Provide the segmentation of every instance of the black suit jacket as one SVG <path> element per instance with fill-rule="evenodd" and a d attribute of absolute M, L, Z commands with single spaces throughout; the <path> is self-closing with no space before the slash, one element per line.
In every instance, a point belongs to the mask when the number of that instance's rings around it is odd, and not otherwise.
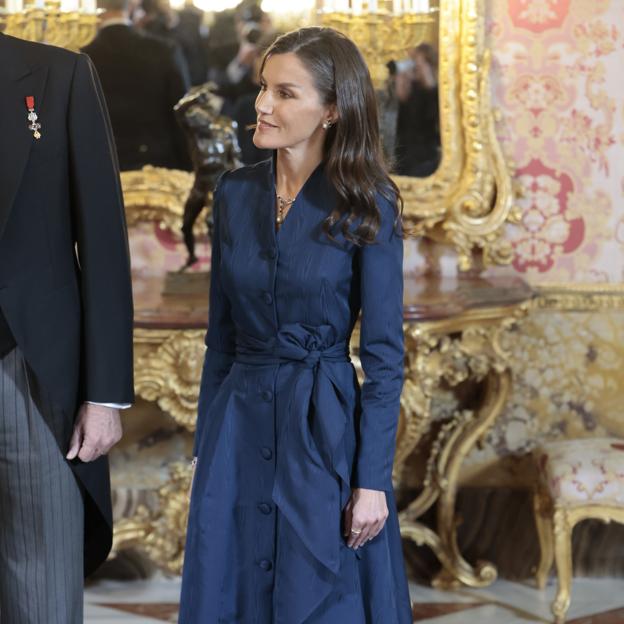
<path fill-rule="evenodd" d="M 66 415 L 66 425 L 57 438 L 61 450 L 66 454 L 78 404 L 84 400 L 125 403 L 133 400 L 132 365 L 132 297 L 125 219 L 114 145 L 101 90 L 93 67 L 86 56 L 0 34 L 0 242 L 0 308 L 36 379 Z M 86 572 L 93 570 L 106 556 L 111 543 L 110 491 L 106 458 L 87 464 L 74 462 L 73 469 L 86 488 Z M 25 97 L 33 95 L 41 129 L 41 139 L 35 139 L 28 125 Z"/>
<path fill-rule="evenodd" d="M 174 116 L 173 107 L 188 90 L 188 75 L 177 56 L 175 47 L 168 42 L 120 24 L 107 26 L 101 29 L 94 41 L 82 50 L 93 60 L 99 76 L 109 111 L 121 170 L 139 169 L 147 164 L 170 168 L 190 170 L 191 164 L 185 137 Z"/>
<path fill-rule="evenodd" d="M 206 43 L 201 34 L 201 25 L 203 18 L 203 12 L 191 5 L 176 12 L 178 20 L 174 27 L 170 26 L 168 15 L 159 13 L 153 18 L 142 24 L 142 29 L 147 33 L 167 40 L 178 45 L 181 50 L 188 69 L 190 82 L 193 86 L 202 84 L 207 81 L 207 56 Z"/>

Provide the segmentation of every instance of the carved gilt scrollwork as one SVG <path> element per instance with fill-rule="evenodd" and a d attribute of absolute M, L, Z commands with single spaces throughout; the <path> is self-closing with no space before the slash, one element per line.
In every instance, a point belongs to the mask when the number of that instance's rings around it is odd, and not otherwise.
<path fill-rule="evenodd" d="M 191 465 L 187 462 L 177 462 L 169 465 L 170 479 L 157 490 L 158 505 L 155 510 L 141 504 L 132 518 L 124 518 L 116 522 L 113 543 L 113 554 L 125 548 L 134 547 L 141 551 L 160 566 L 173 574 L 180 574 L 182 570 L 186 529 L 189 507 L 189 493 L 192 475 Z"/>
<path fill-rule="evenodd" d="M 624 310 L 624 285 L 620 284 L 547 284 L 537 286 L 538 296 L 535 303 L 537 309 L 544 309 L 560 311 L 591 311 Z"/>
<path fill-rule="evenodd" d="M 194 174 L 184 171 L 149 166 L 137 171 L 125 171 L 121 173 L 121 179 L 128 226 L 132 226 L 142 222 L 155 222 L 163 229 L 167 228 L 177 232 L 181 230 L 184 205 L 193 184 Z"/>
<path fill-rule="evenodd" d="M 490 310 L 457 317 L 436 323 L 419 323 L 405 327 L 406 353 L 406 375 L 401 402 L 402 412 L 398 435 L 395 468 L 395 472 L 400 482 L 400 473 L 404 462 L 417 446 L 423 435 L 428 432 L 431 424 L 430 406 L 432 398 L 443 382 L 453 387 L 469 378 L 479 382 L 492 370 L 500 373 L 507 368 L 509 355 L 502 343 L 503 337 L 528 310 L 528 304 L 523 304 L 506 312 L 502 310 Z"/>
<path fill-rule="evenodd" d="M 205 330 L 153 330 L 135 329 L 135 389 L 137 394 L 148 401 L 155 401 L 162 410 L 170 414 L 176 421 L 191 431 L 195 429 L 199 384 L 205 351 L 204 342 Z"/>
<path fill-rule="evenodd" d="M 504 337 L 529 310 L 529 302 L 503 308 L 490 308 L 468 312 L 444 320 L 415 323 L 406 330 L 407 371 L 402 400 L 401 420 L 398 433 L 394 479 L 400 484 L 407 459 L 432 426 L 431 401 L 443 384 L 453 387 L 467 380 L 484 383 L 484 397 L 479 410 L 457 410 L 451 419 L 441 424 L 434 436 L 427 458 L 421 493 L 400 514 L 401 529 L 404 536 L 432 548 L 443 565 L 443 570 L 435 582 L 444 587 L 460 582 L 472 586 L 486 586 L 497 578 L 496 568 L 488 562 L 480 562 L 474 567 L 463 559 L 456 541 L 455 502 L 462 462 L 470 451 L 488 431 L 502 410 L 510 388 L 509 354 L 504 345 Z M 417 520 L 438 501 L 438 529 L 436 533 Z"/>

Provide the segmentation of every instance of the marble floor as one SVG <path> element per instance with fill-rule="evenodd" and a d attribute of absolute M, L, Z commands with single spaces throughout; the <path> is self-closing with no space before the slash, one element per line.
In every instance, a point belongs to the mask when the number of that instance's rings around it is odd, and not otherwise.
<path fill-rule="evenodd" d="M 553 582 L 542 592 L 535 589 L 530 582 L 518 583 L 500 580 L 488 589 L 480 590 L 462 589 L 450 592 L 437 591 L 427 587 L 411 585 L 414 604 L 414 622 L 438 624 L 543 624 L 551 622 L 549 607 L 554 595 L 555 587 Z M 177 621 L 177 604 L 180 580 L 157 575 L 146 581 L 118 581 L 104 580 L 90 586 L 86 591 L 85 624 L 154 624 Z M 581 579 L 574 581 L 568 624 L 624 624 L 624 581 L 620 579 Z"/>

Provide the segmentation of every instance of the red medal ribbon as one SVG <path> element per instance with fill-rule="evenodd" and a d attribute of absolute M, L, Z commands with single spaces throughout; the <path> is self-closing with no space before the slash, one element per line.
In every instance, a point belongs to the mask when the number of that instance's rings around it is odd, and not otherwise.
<path fill-rule="evenodd" d="M 35 105 L 35 100 L 34 96 L 25 96 L 25 102 L 28 109 L 28 113 L 27 117 L 29 124 L 27 128 L 33 132 L 33 137 L 38 140 L 42 137 L 40 132 L 41 124 L 37 122 L 38 116 L 34 109 Z"/>

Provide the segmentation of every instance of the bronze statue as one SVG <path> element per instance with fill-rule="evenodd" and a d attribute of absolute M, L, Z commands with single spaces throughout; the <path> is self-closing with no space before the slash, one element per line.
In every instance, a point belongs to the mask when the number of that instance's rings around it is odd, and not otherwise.
<path fill-rule="evenodd" d="M 190 90 L 177 104 L 174 108 L 178 121 L 187 135 L 195 176 L 195 180 L 184 207 L 182 231 L 188 254 L 187 263 L 179 270 L 183 271 L 197 262 L 193 225 L 206 203 L 208 193 L 213 191 L 219 177 L 224 171 L 240 167 L 240 150 L 237 138 L 237 123 L 228 118 L 219 114 L 221 100 L 213 91 L 214 87 L 213 83 L 206 83 Z M 207 221 L 209 236 L 212 231 L 212 215 L 207 215 Z"/>

